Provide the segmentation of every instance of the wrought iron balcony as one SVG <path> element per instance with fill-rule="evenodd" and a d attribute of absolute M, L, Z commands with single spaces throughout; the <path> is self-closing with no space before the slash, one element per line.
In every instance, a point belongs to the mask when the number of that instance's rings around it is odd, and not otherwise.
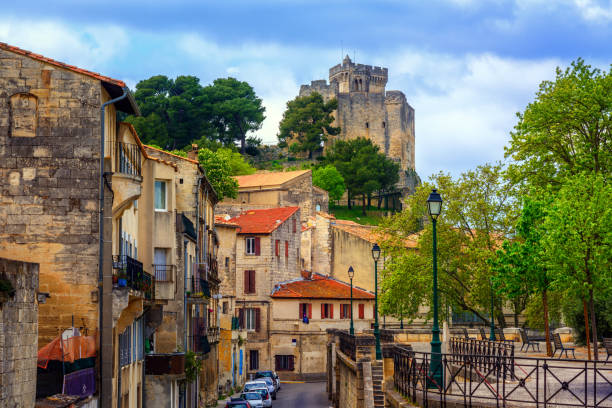
<path fill-rule="evenodd" d="M 203 267 L 195 269 L 193 276 L 192 276 L 187 279 L 187 291 L 186 296 L 192 298 L 200 298 L 204 297 L 209 298 L 211 297 L 210 289 L 208 281 L 205 278 L 205 272 Z"/>
<path fill-rule="evenodd" d="M 214 343 L 218 343 L 219 341 L 220 335 L 220 331 L 219 327 L 208 327 L 207 332 L 207 334 L 208 342 L 212 344 Z"/>
<path fill-rule="evenodd" d="M 193 317 L 191 321 L 191 327 L 189 339 L 190 350 L 199 353 L 207 354 L 211 350 L 210 345 L 208 338 L 208 330 L 205 321 L 203 317 Z"/>
<path fill-rule="evenodd" d="M 140 147 L 138 145 L 121 142 L 112 142 L 112 153 L 114 164 L 114 172 L 132 176 L 141 177 L 142 175 L 142 164 Z"/>
<path fill-rule="evenodd" d="M 153 264 L 155 280 L 158 283 L 170 282 L 174 282 L 174 265 Z"/>
<path fill-rule="evenodd" d="M 145 299 L 152 300 L 154 297 L 154 280 L 152 276 L 143 270 L 143 264 L 135 259 L 125 255 L 113 255 L 113 283 L 114 287 L 127 287 L 134 290 L 143 292 Z"/>

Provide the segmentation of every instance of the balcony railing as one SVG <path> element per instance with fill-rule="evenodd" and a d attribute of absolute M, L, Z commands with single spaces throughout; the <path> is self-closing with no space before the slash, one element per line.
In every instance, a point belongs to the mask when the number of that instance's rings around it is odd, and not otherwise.
<path fill-rule="evenodd" d="M 212 344 L 215 343 L 219 343 L 220 331 L 219 327 L 208 327 L 207 332 L 208 342 Z"/>
<path fill-rule="evenodd" d="M 120 142 L 112 142 L 112 154 L 114 162 L 114 171 L 117 173 L 140 177 L 142 176 L 141 151 L 139 145 Z"/>
<path fill-rule="evenodd" d="M 205 275 L 204 269 L 201 265 L 201 267 L 195 270 L 193 275 L 187 279 L 187 291 L 186 296 L 193 298 L 199 298 L 203 297 L 210 298 L 211 296 L 210 289 L 208 281 L 204 279 Z"/>
<path fill-rule="evenodd" d="M 185 368 L 185 353 L 173 353 L 171 354 L 150 354 L 146 355 L 145 374 L 148 375 L 180 375 L 184 374 Z"/>
<path fill-rule="evenodd" d="M 134 290 L 143 292 L 145 299 L 152 300 L 154 297 L 154 280 L 152 276 L 143 270 L 143 264 L 140 262 L 126 255 L 113 255 L 113 284 L 117 287 L 128 287 Z"/>
<path fill-rule="evenodd" d="M 218 277 L 218 263 L 216 259 L 210 253 L 208 256 L 208 260 L 209 272 L 212 276 L 217 277 Z"/>
<path fill-rule="evenodd" d="M 189 339 L 190 349 L 192 351 L 205 354 L 211 351 L 210 344 L 208 338 L 208 331 L 203 317 L 192 317 L 191 327 Z"/>
<path fill-rule="evenodd" d="M 173 277 L 174 265 L 169 265 L 155 264 L 153 265 L 154 271 L 155 281 L 159 283 L 160 282 L 173 282 Z"/>

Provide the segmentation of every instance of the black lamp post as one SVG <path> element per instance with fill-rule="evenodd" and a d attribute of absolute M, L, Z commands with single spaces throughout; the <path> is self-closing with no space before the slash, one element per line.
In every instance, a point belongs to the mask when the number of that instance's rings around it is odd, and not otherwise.
<path fill-rule="evenodd" d="M 428 198 L 427 202 L 429 214 L 432 220 L 433 234 L 433 321 L 431 347 L 431 362 L 429 372 L 430 381 L 428 383 L 428 388 L 443 388 L 443 373 L 441 363 L 441 348 L 440 333 L 438 321 L 437 264 L 437 244 L 436 227 L 437 219 L 441 212 L 442 206 L 442 200 L 440 195 L 434 188 Z"/>
<path fill-rule="evenodd" d="M 376 344 L 376 359 L 381 361 L 382 357 L 382 353 L 380 343 L 380 336 L 378 318 L 378 308 L 377 297 L 378 287 L 377 268 L 377 264 L 380 257 L 381 249 L 376 242 L 372 248 L 372 256 L 374 260 L 375 270 L 375 314 L 374 333 Z"/>
<path fill-rule="evenodd" d="M 493 287 L 491 279 L 489 279 L 491 295 L 491 307 L 490 328 L 490 341 L 495 341 L 495 332 L 494 313 L 494 302 L 493 291 Z"/>
<path fill-rule="evenodd" d="M 350 300 L 351 298 L 350 307 L 350 335 L 354 335 L 354 330 L 353 309 L 353 285 L 352 283 L 354 275 L 354 270 L 352 266 L 350 266 L 348 270 L 348 274 L 350 281 Z"/>

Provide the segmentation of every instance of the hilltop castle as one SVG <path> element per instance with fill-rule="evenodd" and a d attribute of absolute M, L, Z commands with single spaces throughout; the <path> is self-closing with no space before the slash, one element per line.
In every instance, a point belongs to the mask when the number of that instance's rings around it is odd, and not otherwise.
<path fill-rule="evenodd" d="M 342 63 L 329 69 L 329 85 L 326 80 L 312 81 L 310 85 L 301 85 L 299 95 L 304 96 L 318 91 L 326 100 L 337 98 L 338 108 L 334 115 L 336 119 L 334 125 L 341 128 L 340 135 L 328 137 L 327 146 L 335 140 L 346 140 L 359 137 L 371 139 L 388 157 L 398 162 L 400 166 L 400 180 L 397 187 L 413 190 L 415 182 L 415 146 L 414 109 L 407 103 L 405 95 L 400 91 L 385 91 L 388 78 L 388 69 L 380 67 L 353 63 L 347 54 Z"/>

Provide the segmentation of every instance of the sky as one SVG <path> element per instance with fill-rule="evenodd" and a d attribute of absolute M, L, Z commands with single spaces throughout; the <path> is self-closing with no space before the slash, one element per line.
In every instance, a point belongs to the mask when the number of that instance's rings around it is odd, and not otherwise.
<path fill-rule="evenodd" d="M 423 179 L 441 171 L 456 176 L 479 165 L 504 159 L 504 147 L 517 120 L 516 115 L 532 101 L 542 81 L 554 79 L 556 66 L 564 68 L 580 56 L 590 64 L 608 70 L 612 48 L 612 0 L 386 0 L 370 1 L 270 0 L 206 1 L 196 0 L 107 2 L 95 0 L 15 1 L 2 0 L 0 19 L 0 42 L 5 42 L 61 61 L 123 80 L 133 89 L 138 81 L 154 75 L 196 75 L 205 86 L 217 78 L 231 76 L 250 83 L 266 107 L 266 120 L 256 135 L 267 144 L 274 144 L 286 102 L 298 95 L 300 85 L 316 79 L 328 79 L 328 69 L 341 61 L 344 52 L 359 63 L 389 67 L 387 90 L 402 90 L 415 111 L 416 139 L 416 170 Z"/>

